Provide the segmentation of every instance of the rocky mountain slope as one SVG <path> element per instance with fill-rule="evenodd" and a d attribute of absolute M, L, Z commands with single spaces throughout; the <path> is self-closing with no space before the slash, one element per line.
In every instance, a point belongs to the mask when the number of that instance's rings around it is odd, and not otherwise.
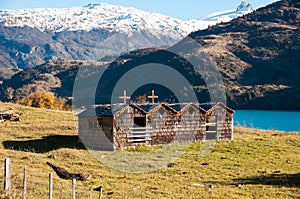
<path fill-rule="evenodd" d="M 238 8 L 233 11 L 223 12 L 221 17 L 213 15 L 208 20 L 181 20 L 160 14 L 145 12 L 137 9 L 101 3 L 102 4 L 90 4 L 84 7 L 77 7 L 61 9 L 48 8 L 38 9 L 12 10 L 0 10 L 0 68 L 19 68 L 34 67 L 52 59 L 92 60 L 96 60 L 108 55 L 121 53 L 136 49 L 167 45 L 171 45 L 179 41 L 193 31 L 206 28 L 210 25 L 215 24 L 221 20 L 229 20 L 233 18 L 254 11 L 243 2 Z"/>
<path fill-rule="evenodd" d="M 257 109 L 300 109 L 299 101 L 300 97 L 299 69 L 300 57 L 300 2 L 295 0 L 286 0 L 274 3 L 249 14 L 226 23 L 221 23 L 204 30 L 191 33 L 189 37 L 201 44 L 203 50 L 211 56 L 216 66 L 222 75 L 226 90 L 228 105 L 234 108 Z M 116 82 L 122 75 L 136 66 L 148 63 L 158 63 L 170 66 L 184 75 L 194 86 L 201 102 L 210 100 L 204 79 L 194 70 L 189 62 L 165 49 L 156 49 L 152 48 L 130 52 L 121 56 L 108 67 L 98 87 L 103 95 L 99 96 L 99 102 L 107 102 Z M 35 87 L 42 74 L 49 74 L 52 69 L 47 72 L 46 67 L 62 68 L 55 74 L 51 74 L 58 82 L 64 80 L 62 86 L 47 88 L 61 96 L 71 96 L 72 90 L 72 82 L 81 63 L 73 64 L 73 67 L 63 66 L 66 62 L 62 63 L 50 61 L 34 69 L 28 69 L 20 72 L 11 79 L 3 82 L 1 94 L 3 98 L 8 88 L 14 97 L 21 96 L 17 93 L 27 89 L 28 85 Z M 183 48 L 188 44 L 189 40 L 184 39 L 172 48 Z M 150 92 L 154 85 L 143 87 L 136 95 Z M 156 87 L 158 94 L 164 100 L 168 98 L 164 93 L 163 88 Z M 100 62 L 96 64 L 88 64 L 96 67 L 103 67 L 106 63 Z M 197 56 L 199 49 L 192 49 L 191 54 Z M 98 74 L 86 74 L 85 79 Z M 49 80 L 45 79 L 43 84 L 48 84 Z"/>
<path fill-rule="evenodd" d="M 263 109 L 267 108 L 274 109 L 300 109 L 298 102 L 300 99 L 300 84 L 299 80 L 300 70 L 299 66 L 300 60 L 300 2 L 295 0 L 285 0 L 277 2 L 243 17 L 235 19 L 228 23 L 221 24 L 210 29 L 202 31 L 194 32 L 190 36 L 202 44 L 208 53 L 212 56 L 223 76 L 228 92 L 228 97 L 232 106 L 242 108 L 254 108 Z"/>

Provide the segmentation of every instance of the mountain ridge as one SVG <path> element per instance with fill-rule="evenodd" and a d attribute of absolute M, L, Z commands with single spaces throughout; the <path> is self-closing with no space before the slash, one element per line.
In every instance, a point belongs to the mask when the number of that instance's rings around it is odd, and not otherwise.
<path fill-rule="evenodd" d="M 235 9 L 228 10 L 224 11 L 215 12 L 205 16 L 199 19 L 204 20 L 208 20 L 208 21 L 212 20 L 212 21 L 216 20 L 219 22 L 227 22 L 234 18 L 238 17 L 238 16 L 250 13 L 250 12 L 254 11 L 253 7 L 249 3 L 247 4 L 246 2 L 242 1 L 242 3 Z"/>
<path fill-rule="evenodd" d="M 53 59 L 95 60 L 96 60 L 108 55 L 114 55 L 125 52 L 142 48 L 146 48 L 159 46 L 172 45 L 179 41 L 193 31 L 206 28 L 210 25 L 217 23 L 218 19 L 210 21 L 196 20 L 181 20 L 160 14 L 150 13 L 132 8 L 112 5 L 103 4 L 91 4 L 84 7 L 79 7 L 59 9 L 49 8 L 34 9 L 12 10 L 4 10 L 0 11 L 0 35 L 1 39 L 0 54 L 0 68 L 19 68 L 34 67 Z M 243 13 L 234 16 L 242 15 Z"/>
<path fill-rule="evenodd" d="M 0 22 L 4 23 L 5 26 L 21 26 L 19 27 L 27 26 L 39 29 L 41 32 L 46 31 L 58 32 L 65 31 L 78 31 L 80 30 L 89 31 L 97 28 L 111 30 L 117 32 L 123 32 L 130 33 L 127 31 L 139 29 L 141 30 L 150 29 L 156 29 L 165 30 L 169 34 L 173 31 L 177 32 L 181 35 L 185 36 L 190 32 L 205 28 L 209 25 L 213 25 L 221 20 L 216 19 L 208 21 L 198 19 L 182 20 L 161 14 L 148 12 L 136 9 L 132 7 L 126 7 L 104 3 L 97 4 L 89 4 L 82 7 L 60 8 L 42 8 L 30 9 L 8 10 L 0 10 Z M 234 18 L 242 14 L 246 14 L 253 11 L 253 10 L 250 4 L 246 5 L 243 1 L 235 10 L 236 12 Z M 250 6 L 250 9 L 242 9 L 248 7 L 246 6 Z M 226 16 L 226 11 L 222 14 Z M 229 13 L 232 14 L 232 9 Z"/>
<path fill-rule="evenodd" d="M 206 53 L 210 55 L 220 73 L 222 74 L 224 83 L 226 87 L 226 94 L 228 105 L 235 109 L 295 109 L 300 110 L 299 102 L 300 98 L 299 70 L 300 56 L 300 2 L 293 0 L 286 0 L 277 2 L 226 23 L 220 23 L 204 30 L 192 32 L 188 37 L 201 44 Z M 208 93 L 202 78 L 198 75 L 196 71 L 192 71 L 191 65 L 185 60 L 169 52 L 163 48 L 158 49 L 148 48 L 150 49 L 137 50 L 124 54 L 114 61 L 109 67 L 104 77 L 108 77 L 102 81 L 100 88 L 105 88 L 103 99 L 103 103 L 110 103 L 104 100 L 110 99 L 109 93 L 113 90 L 114 84 L 121 76 L 135 66 L 151 63 L 159 63 L 170 66 L 187 77 L 192 82 L 198 98 L 204 101 L 209 101 Z M 50 60 L 46 65 L 32 69 L 27 69 L 20 73 L 15 75 L 15 78 L 20 77 L 32 77 L 28 79 L 19 78 L 18 82 L 22 82 L 20 86 L 16 86 L 16 81 L 12 81 L 8 80 L 3 82 L 1 94 L 3 96 L 9 87 L 15 86 L 12 91 L 15 97 L 24 89 L 30 91 L 38 86 L 41 82 L 36 83 L 39 79 L 35 78 L 35 74 L 43 74 L 47 64 L 53 65 Z M 55 88 L 48 89 L 60 96 L 72 96 L 72 82 L 76 76 L 79 65 L 71 68 L 67 68 L 53 76 L 63 82 L 68 83 L 65 87 Z M 160 88 L 156 88 L 157 93 L 162 99 L 166 98 Z M 188 40 L 183 40 L 176 44 L 178 47 L 186 45 Z M 149 88 L 142 89 L 140 94 L 151 94 Z M 198 49 L 194 49 L 193 55 L 197 56 Z M 43 79 L 43 86 L 48 82 L 47 78 Z M 98 74 L 90 74 L 85 79 Z M 61 63 L 54 63 L 54 65 L 61 65 Z"/>

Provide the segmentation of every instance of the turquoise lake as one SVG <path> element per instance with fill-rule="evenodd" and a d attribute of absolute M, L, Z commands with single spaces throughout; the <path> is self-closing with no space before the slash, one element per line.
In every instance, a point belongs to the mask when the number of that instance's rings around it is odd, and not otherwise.
<path fill-rule="evenodd" d="M 234 126 L 242 126 L 251 128 L 255 128 L 267 130 L 273 129 L 282 131 L 291 132 L 293 131 L 300 132 L 300 111 L 273 111 L 253 110 L 235 110 L 234 121 Z"/>

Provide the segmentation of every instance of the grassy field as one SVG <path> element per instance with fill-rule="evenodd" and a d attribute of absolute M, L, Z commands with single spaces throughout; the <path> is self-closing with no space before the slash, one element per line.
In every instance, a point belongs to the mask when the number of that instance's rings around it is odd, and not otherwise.
<path fill-rule="evenodd" d="M 288 133 L 238 128 L 235 129 L 234 142 L 218 142 L 208 155 L 203 158 L 199 153 L 204 143 L 196 143 L 191 145 L 186 152 L 185 155 L 166 168 L 148 173 L 136 174 L 117 171 L 98 162 L 84 147 L 77 143 L 77 134 L 76 123 L 71 112 L 53 111 L 42 109 L 37 109 L 8 104 L 0 103 L 0 108 L 7 107 L 14 107 L 16 112 L 22 113 L 22 121 L 18 123 L 8 122 L 0 123 L 1 142 L 0 147 L 0 186 L 0 197 L 4 198 L 3 192 L 4 158 L 9 157 L 12 161 L 12 185 L 11 198 L 21 198 L 22 193 L 23 167 L 27 165 L 27 198 L 48 198 L 48 180 L 49 172 L 53 172 L 46 162 L 48 161 L 75 173 L 88 173 L 92 175 L 91 181 L 78 181 L 76 185 L 76 198 L 97 198 L 98 194 L 91 189 L 102 184 L 103 190 L 103 198 L 213 198 L 300 198 L 300 133 Z M 53 198 L 71 198 L 72 188 L 71 181 L 60 179 L 54 172 Z M 50 157 L 53 153 L 54 159 Z M 146 149 L 141 147 L 142 151 Z"/>

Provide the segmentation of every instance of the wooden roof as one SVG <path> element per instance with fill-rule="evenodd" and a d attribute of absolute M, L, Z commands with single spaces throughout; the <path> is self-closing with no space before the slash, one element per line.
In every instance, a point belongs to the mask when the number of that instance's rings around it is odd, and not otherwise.
<path fill-rule="evenodd" d="M 103 104 L 101 105 L 94 105 L 84 111 L 79 114 L 78 113 L 78 117 L 84 117 L 101 116 L 112 116 L 122 110 L 126 107 L 127 107 L 127 105 L 121 104 L 112 104 L 114 105 L 108 104 Z"/>
<path fill-rule="evenodd" d="M 159 107 L 162 106 L 174 112 L 175 113 L 180 113 L 180 112 L 185 110 L 185 108 L 191 105 L 193 105 L 197 107 L 203 112 L 208 112 L 214 109 L 215 107 L 220 106 L 224 107 L 228 111 L 233 113 L 234 111 L 228 107 L 221 103 L 201 103 L 203 104 L 195 103 L 182 103 L 170 104 L 166 103 L 144 104 L 139 104 L 131 103 L 130 105 L 118 104 L 110 104 L 94 105 L 77 115 L 80 117 L 102 116 L 112 116 L 124 109 L 126 107 L 130 106 L 139 110 L 143 113 L 146 114 L 150 113 L 155 110 Z"/>

